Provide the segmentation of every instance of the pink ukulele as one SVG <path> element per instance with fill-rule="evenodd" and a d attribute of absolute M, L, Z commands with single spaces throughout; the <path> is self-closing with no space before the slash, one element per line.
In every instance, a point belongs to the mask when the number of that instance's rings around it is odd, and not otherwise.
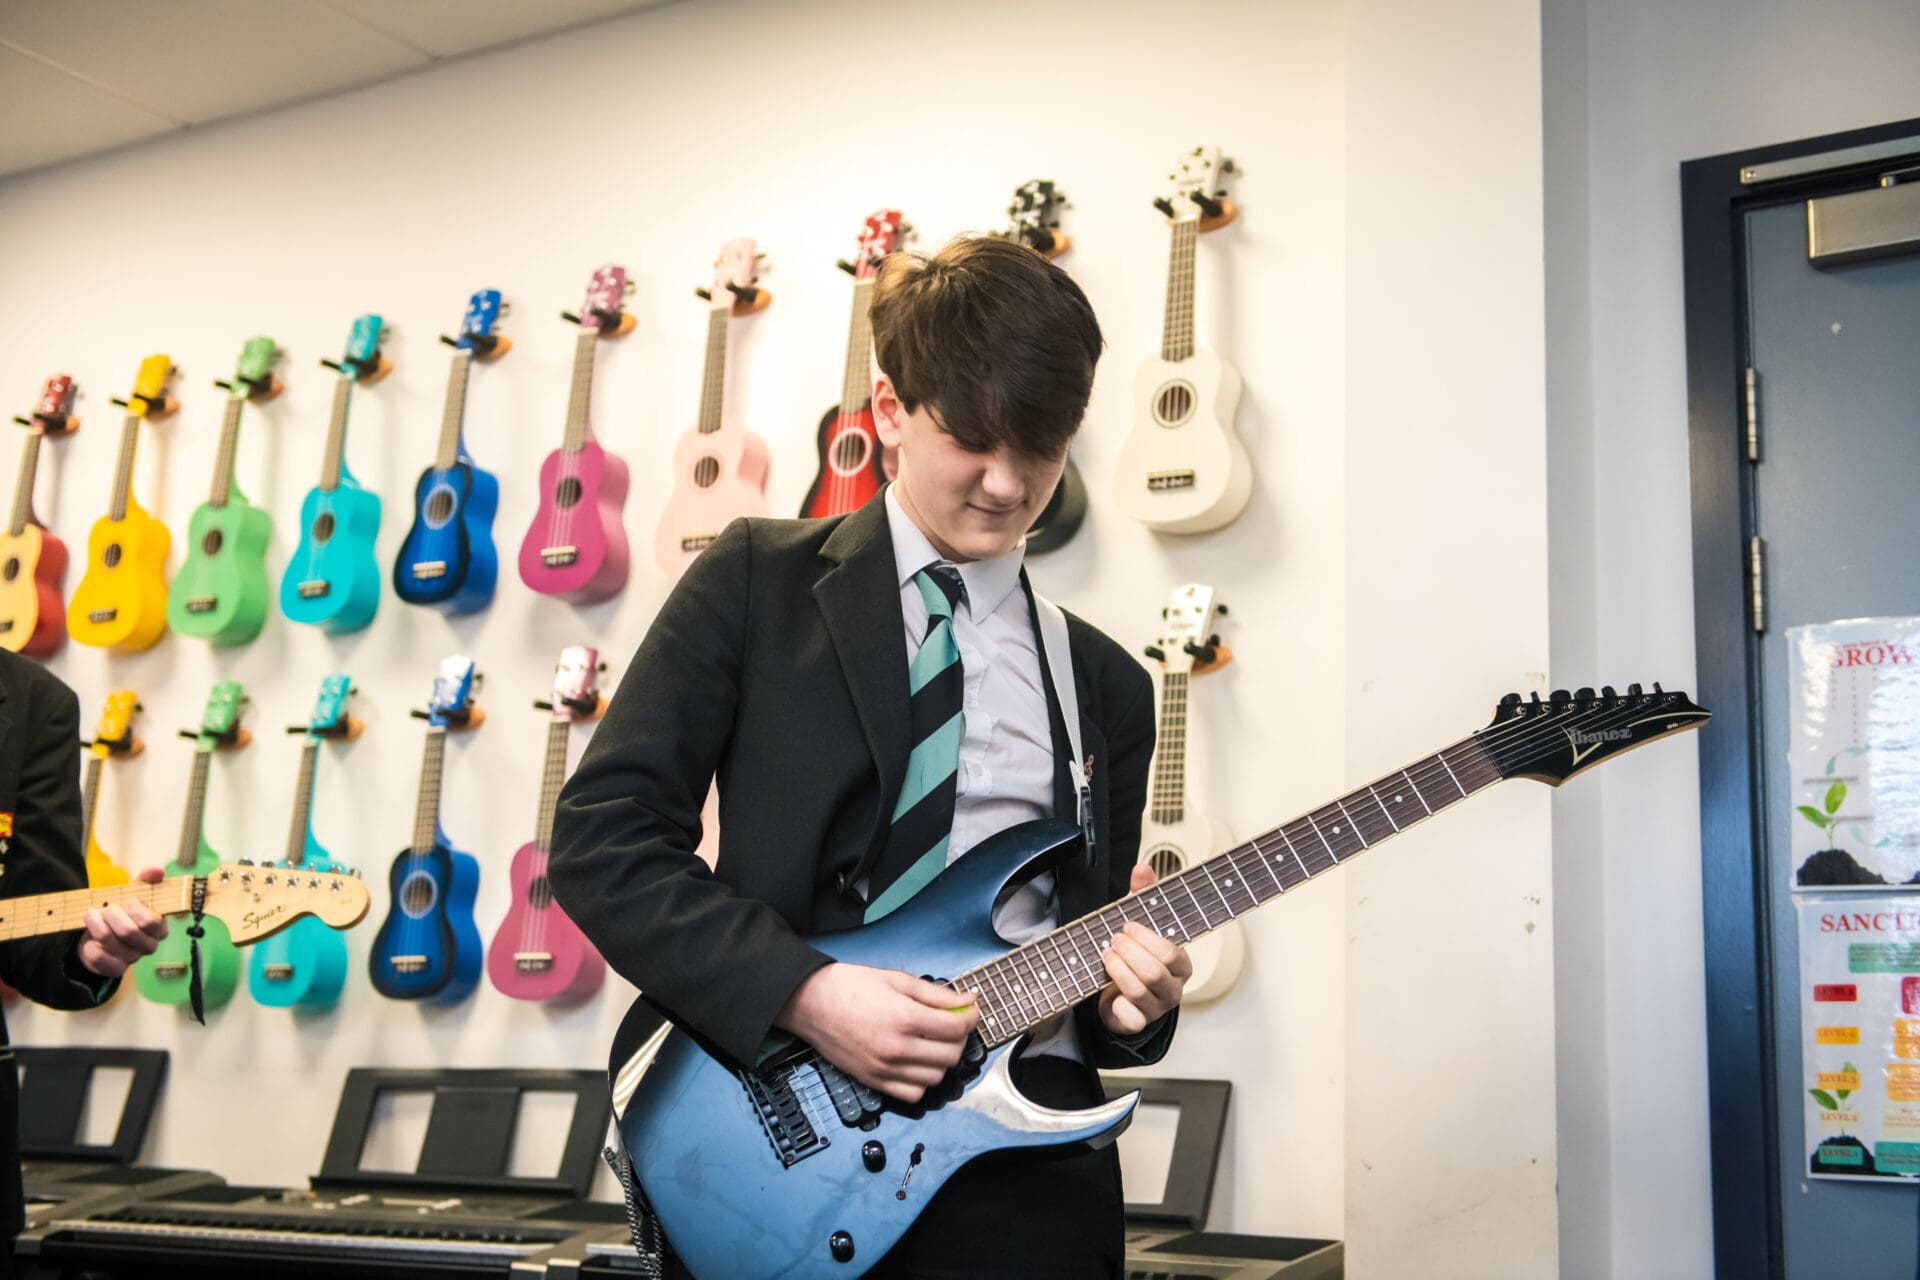
<path fill-rule="evenodd" d="M 562 446 L 547 457 L 541 470 L 541 504 L 522 544 L 518 561 L 521 579 L 535 591 L 581 603 L 602 600 L 618 592 L 628 578 L 629 552 L 621 515 L 628 488 L 628 468 L 622 460 L 604 451 L 594 438 L 589 423 L 595 345 L 602 337 L 621 336 L 633 330 L 636 319 L 621 306 L 631 288 L 623 267 L 607 263 L 593 274 L 581 314 L 563 313 L 563 317 L 579 326 L 565 435 Z"/>
<path fill-rule="evenodd" d="M 767 446 L 759 436 L 726 421 L 725 386 L 730 317 L 762 311 L 771 301 L 771 295 L 756 286 L 760 257 L 751 238 L 737 238 L 722 246 L 710 288 L 695 291 L 710 303 L 700 410 L 697 425 L 681 437 L 674 456 L 675 487 L 656 532 L 655 557 L 662 571 L 676 578 L 733 518 L 766 514 Z"/>
<path fill-rule="evenodd" d="M 554 901 L 547 876 L 550 843 L 558 796 L 566 777 L 570 725 L 597 719 L 605 706 L 595 687 L 600 666 L 595 648 L 572 645 L 562 652 L 550 703 L 534 704 L 551 713 L 535 839 L 515 852 L 510 873 L 513 904 L 487 949 L 487 972 L 494 987 L 511 998 L 535 1001 L 571 1002 L 587 999 L 602 985 L 605 961 Z"/>

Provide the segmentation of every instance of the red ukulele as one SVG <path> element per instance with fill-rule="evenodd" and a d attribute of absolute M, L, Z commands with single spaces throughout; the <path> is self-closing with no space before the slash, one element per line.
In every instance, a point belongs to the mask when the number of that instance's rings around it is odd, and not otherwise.
<path fill-rule="evenodd" d="M 857 260 L 837 264 L 856 278 L 841 402 L 822 417 L 818 432 L 819 469 L 799 514 L 805 518 L 833 516 L 857 510 L 875 495 L 886 481 L 869 398 L 871 337 L 869 311 L 874 281 L 881 259 L 898 249 L 906 227 L 898 210 L 880 210 L 868 217 L 861 232 Z"/>
<path fill-rule="evenodd" d="M 29 431 L 23 450 L 10 524 L 0 539 L 0 647 L 41 659 L 58 649 L 66 637 L 65 608 L 60 592 L 69 557 L 65 543 L 35 519 L 32 502 L 41 438 L 68 434 L 80 425 L 71 412 L 76 393 L 71 376 L 55 375 L 46 380 L 32 416 L 15 416 L 14 421 Z"/>

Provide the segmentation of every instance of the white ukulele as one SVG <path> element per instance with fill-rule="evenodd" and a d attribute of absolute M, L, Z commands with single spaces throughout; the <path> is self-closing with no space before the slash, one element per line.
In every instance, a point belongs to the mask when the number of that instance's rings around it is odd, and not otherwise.
<path fill-rule="evenodd" d="M 1232 837 L 1223 822 L 1196 812 L 1185 795 L 1189 676 L 1218 669 L 1232 659 L 1230 652 L 1210 632 L 1212 620 L 1225 606 L 1216 606 L 1212 587 L 1191 584 L 1175 589 L 1164 612 L 1165 625 L 1159 638 L 1146 654 L 1163 665 L 1162 703 L 1148 810 L 1142 827 L 1139 860 L 1150 865 L 1162 881 L 1232 846 Z M 1184 1005 L 1203 1005 L 1224 995 L 1239 977 L 1244 957 L 1244 941 L 1239 922 L 1230 922 L 1185 944 L 1194 968 L 1183 994 Z"/>
<path fill-rule="evenodd" d="M 1122 511 L 1152 528 L 1170 532 L 1200 532 L 1221 528 L 1239 516 L 1250 496 L 1252 479 L 1248 457 L 1232 426 L 1241 389 L 1240 373 L 1214 353 L 1194 346 L 1194 249 L 1199 234 L 1225 226 L 1238 215 L 1219 184 L 1233 166 L 1213 147 L 1202 147 L 1184 155 L 1172 176 L 1173 191 L 1154 202 L 1170 221 L 1172 242 L 1160 357 L 1143 362 L 1135 377 L 1136 425 L 1122 446 L 1116 469 L 1115 498 Z"/>

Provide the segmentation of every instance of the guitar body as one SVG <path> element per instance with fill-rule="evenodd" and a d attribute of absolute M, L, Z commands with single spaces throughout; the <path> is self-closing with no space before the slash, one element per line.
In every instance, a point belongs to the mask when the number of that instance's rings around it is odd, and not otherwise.
<path fill-rule="evenodd" d="M 521 546 L 518 563 L 521 579 L 534 591 L 582 603 L 605 599 L 618 591 L 628 578 L 629 550 L 622 514 L 628 487 L 628 468 L 623 460 L 607 452 L 590 438 L 576 452 L 561 448 L 550 453 L 541 467 L 541 504 Z M 548 555 L 565 549 L 564 560 Z"/>
<path fill-rule="evenodd" d="M 18 538 L 0 530 L 0 647 L 35 658 L 47 657 L 58 649 L 67 635 L 65 606 L 60 593 L 68 562 L 68 551 L 63 541 L 37 524 L 27 522 Z"/>
<path fill-rule="evenodd" d="M 122 652 L 142 651 L 156 642 L 168 627 L 168 591 L 164 570 L 170 547 L 170 532 L 163 523 L 129 501 L 124 519 L 101 518 L 91 528 L 88 544 L 88 567 L 67 606 L 67 632 L 77 643 Z"/>
<path fill-rule="evenodd" d="M 344 935 L 312 916 L 306 916 L 251 947 L 248 975 L 249 991 L 256 1003 L 271 1007 L 329 1008 L 339 999 L 349 965 Z M 310 840 L 296 873 L 329 874 L 340 870 L 320 847 Z M 284 860 L 275 866 L 292 870 Z"/>
<path fill-rule="evenodd" d="M 270 515 L 235 495 L 222 508 L 203 503 L 191 516 L 188 534 L 189 557 L 168 589 L 167 621 L 176 632 L 209 640 L 213 645 L 223 647 L 248 643 L 259 633 L 266 616 L 270 594 L 265 565 L 265 552 L 272 528 Z"/>
<path fill-rule="evenodd" d="M 1056 1111 L 1033 1105 L 1014 1088 L 1008 1070 L 1020 1039 L 987 1051 L 955 1098 L 920 1109 L 885 1103 L 870 1131 L 843 1123 L 810 1066 L 800 1068 L 796 1101 L 825 1143 L 788 1166 L 776 1152 L 736 1069 L 709 1055 L 686 1033 L 637 1002 L 616 1038 L 612 1074 L 621 1135 L 639 1178 L 674 1248 L 693 1274 L 702 1277 L 780 1277 L 784 1280 L 858 1276 L 880 1260 L 956 1170 L 978 1156 L 1005 1148 L 1106 1144 L 1125 1128 L 1139 1097 L 1133 1093 L 1084 1111 Z M 1077 852 L 1078 831 L 1069 824 L 1043 820 L 1011 828 L 970 851 L 902 907 L 869 927 L 812 941 L 837 960 L 939 976 L 961 973 L 1011 949 L 989 926 L 993 901 L 1029 863 L 1048 867 Z M 883 1144 L 885 1164 L 877 1174 L 866 1169 L 861 1150 L 869 1141 Z M 851 1261 L 835 1261 L 828 1248 L 836 1231 L 851 1236 Z"/>
<path fill-rule="evenodd" d="M 189 917 L 171 916 L 168 933 L 154 953 L 141 958 L 133 967 L 135 987 L 140 996 L 158 1004 L 183 1005 L 189 1004 L 191 939 L 187 931 Z M 204 1006 L 210 1010 L 225 1005 L 238 985 L 242 961 L 225 922 L 210 915 L 202 917 L 203 936 L 199 939 Z M 219 868 L 219 856 L 202 840 L 192 869 L 169 863 L 170 874 L 210 875 Z"/>
<path fill-rule="evenodd" d="M 1139 861 L 1150 864 L 1162 880 L 1233 846 L 1231 835 L 1222 822 L 1200 815 L 1188 806 L 1180 823 L 1155 822 L 1149 817 L 1143 819 Z M 1244 964 L 1245 943 L 1241 924 L 1234 920 L 1184 944 L 1193 966 L 1193 973 L 1183 990 L 1182 1005 L 1202 1005 L 1222 997 L 1238 979 Z"/>
<path fill-rule="evenodd" d="M 1084 481 L 1074 462 L 1069 459 L 1054 493 L 1027 535 L 1027 550 L 1034 553 L 1045 553 L 1056 549 L 1072 538 L 1083 523 L 1087 508 L 1087 494 Z"/>
<path fill-rule="evenodd" d="M 498 559 L 491 532 L 500 494 L 497 479 L 491 474 L 462 459 L 446 470 L 425 469 L 415 487 L 415 517 L 393 567 L 393 590 L 407 603 L 434 607 L 454 616 L 477 612 L 492 601 L 497 581 Z"/>
<path fill-rule="evenodd" d="M 802 518 L 817 518 L 849 513 L 865 505 L 887 482 L 870 404 L 853 413 L 844 413 L 836 406 L 825 413 L 818 428 L 816 445 L 821 464 L 799 513 Z"/>
<path fill-rule="evenodd" d="M 1115 498 L 1122 511 L 1152 528 L 1170 532 L 1201 532 L 1223 527 L 1239 515 L 1250 497 L 1252 477 L 1248 456 L 1232 427 L 1241 388 L 1239 371 L 1210 351 L 1198 348 L 1189 359 L 1173 362 L 1155 358 L 1142 363 L 1135 377 L 1136 425 L 1124 443 L 1116 466 Z"/>
<path fill-rule="evenodd" d="M 675 449 L 675 488 L 662 514 L 656 535 L 655 556 L 661 570 L 676 579 L 713 538 L 735 517 L 767 514 L 765 491 L 769 459 L 766 443 L 757 434 L 738 428 L 724 428 L 707 434 L 692 429 L 683 436 Z M 703 486 L 701 479 L 712 476 Z"/>
<path fill-rule="evenodd" d="M 374 551 L 381 515 L 381 498 L 344 478 L 330 493 L 316 486 L 307 493 L 301 508 L 301 542 L 288 562 L 279 587 L 280 610 L 291 621 L 320 628 L 328 634 L 345 634 L 369 626 L 379 606 L 381 571 Z"/>
<path fill-rule="evenodd" d="M 438 840 L 432 850 L 421 854 L 408 849 L 396 859 L 390 874 L 391 908 L 374 941 L 370 958 L 370 976 L 375 989 L 388 998 L 442 1004 L 458 1003 L 473 991 L 480 975 L 483 953 L 473 911 L 479 876 L 478 861 Z M 403 968 L 393 962 L 403 956 L 410 962 Z"/>
<path fill-rule="evenodd" d="M 588 998 L 600 988 L 605 974 L 605 961 L 553 899 L 545 877 L 549 854 L 531 841 L 517 851 L 511 863 L 512 906 L 492 939 L 487 956 L 487 970 L 492 986 L 511 998 L 533 1001 L 572 1002 Z M 522 969 L 515 953 L 537 952 L 551 958 L 546 967 L 532 971 Z"/>

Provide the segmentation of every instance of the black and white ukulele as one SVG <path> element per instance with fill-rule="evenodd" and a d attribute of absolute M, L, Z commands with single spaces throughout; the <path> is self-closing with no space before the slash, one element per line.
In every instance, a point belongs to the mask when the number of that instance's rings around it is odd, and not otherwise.
<path fill-rule="evenodd" d="M 1192 583 L 1174 590 L 1163 613 L 1165 622 L 1158 638 L 1145 652 L 1163 666 L 1161 711 L 1147 814 L 1142 825 L 1139 860 L 1148 863 L 1163 881 L 1233 846 L 1226 824 L 1195 809 L 1186 794 L 1186 746 L 1190 727 L 1188 689 L 1190 677 L 1214 671 L 1231 660 L 1231 653 L 1210 631 L 1215 615 L 1224 613 L 1211 587 Z M 1222 997 L 1238 978 L 1244 961 L 1244 937 L 1238 921 L 1232 921 L 1187 943 L 1194 970 L 1182 996 L 1184 1005 L 1201 1005 Z"/>
<path fill-rule="evenodd" d="M 1238 516 L 1250 498 L 1252 476 L 1247 454 L 1232 426 L 1242 385 L 1238 371 L 1214 352 L 1194 345 L 1195 248 L 1199 235 L 1228 225 L 1238 214 L 1219 183 L 1233 168 L 1216 147 L 1201 147 L 1184 155 L 1171 177 L 1172 191 L 1153 202 L 1171 223 L 1171 245 L 1161 353 L 1140 365 L 1135 380 L 1136 424 L 1123 445 L 1116 467 L 1115 496 L 1121 510 L 1150 527 L 1168 532 L 1202 532 L 1223 527 Z"/>

